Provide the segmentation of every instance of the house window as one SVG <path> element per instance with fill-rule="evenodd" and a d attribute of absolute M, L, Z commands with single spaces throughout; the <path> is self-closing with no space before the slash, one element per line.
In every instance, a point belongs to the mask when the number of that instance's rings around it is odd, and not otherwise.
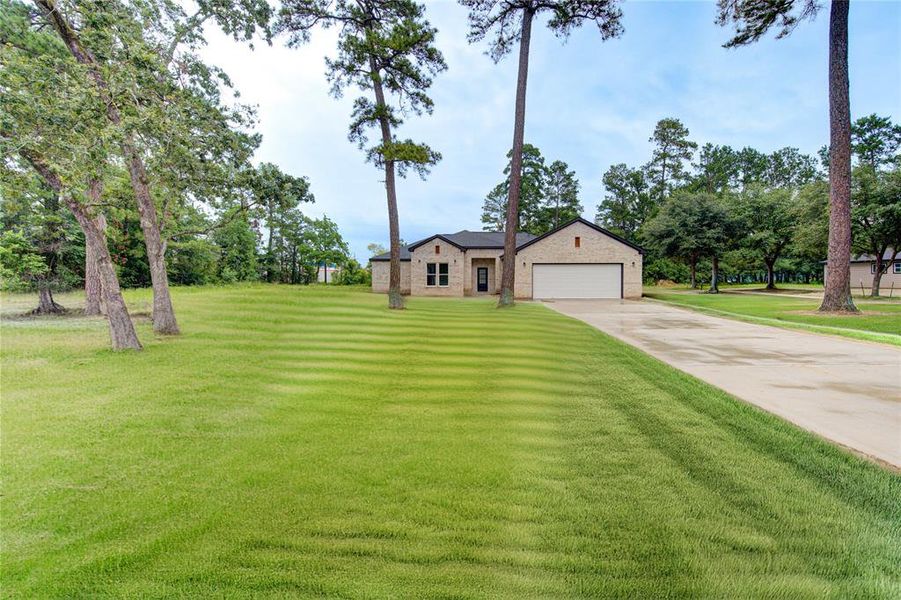
<path fill-rule="evenodd" d="M 427 263 L 426 285 L 429 287 L 433 287 L 437 285 L 439 287 L 447 287 L 449 284 L 449 267 L 447 263 Z"/>
<path fill-rule="evenodd" d="M 901 261 L 897 262 L 893 262 L 893 274 L 901 274 Z"/>
<path fill-rule="evenodd" d="M 578 236 L 576 236 L 575 239 L 575 246 L 576 248 L 580 248 L 581 244 L 581 238 Z"/>
<path fill-rule="evenodd" d="M 435 244 L 435 255 L 440 254 L 440 245 Z"/>
<path fill-rule="evenodd" d="M 875 274 L 876 272 L 876 263 L 874 262 L 872 263 L 871 264 L 871 274 Z"/>

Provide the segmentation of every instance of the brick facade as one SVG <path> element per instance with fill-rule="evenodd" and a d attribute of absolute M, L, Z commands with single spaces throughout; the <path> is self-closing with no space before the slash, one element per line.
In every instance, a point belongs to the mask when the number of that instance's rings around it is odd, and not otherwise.
<path fill-rule="evenodd" d="M 410 254 L 411 260 L 401 262 L 401 293 L 417 296 L 464 296 L 497 294 L 500 287 L 503 250 L 498 248 L 472 248 L 465 251 L 437 236 L 418 245 Z M 527 299 L 532 297 L 532 268 L 534 264 L 573 263 L 613 263 L 622 265 L 624 298 L 640 298 L 642 294 L 642 256 L 639 250 L 608 235 L 581 220 L 577 220 L 521 249 L 517 254 L 515 298 Z M 373 292 L 387 293 L 389 262 L 381 260 L 372 262 Z M 446 263 L 448 267 L 448 286 L 427 286 L 427 263 Z M 479 266 L 488 268 L 488 293 L 477 293 L 476 270 Z M 575 237 L 579 237 L 579 248 L 575 244 Z"/>
<path fill-rule="evenodd" d="M 387 261 L 372 261 L 372 291 L 378 293 L 387 293 L 389 284 L 389 268 L 390 263 Z M 402 261 L 400 264 L 400 271 L 401 293 L 406 295 L 410 294 L 410 286 L 411 282 L 409 261 Z"/>
<path fill-rule="evenodd" d="M 577 221 L 552 234 L 535 242 L 520 250 L 517 254 L 514 294 L 515 298 L 532 298 L 532 264 L 571 263 L 619 263 L 623 265 L 623 298 L 639 299 L 642 294 L 642 256 L 639 251 L 581 222 Z M 580 247 L 575 247 L 575 239 L 578 235 L 580 239 Z"/>

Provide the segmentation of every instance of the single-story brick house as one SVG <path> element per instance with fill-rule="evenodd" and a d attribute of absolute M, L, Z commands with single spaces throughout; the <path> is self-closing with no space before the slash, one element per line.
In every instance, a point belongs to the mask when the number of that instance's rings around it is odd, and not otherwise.
<path fill-rule="evenodd" d="M 867 254 L 852 256 L 850 267 L 850 282 L 852 287 L 857 288 L 862 286 L 867 289 L 871 288 L 876 268 L 875 256 Z M 901 289 L 901 255 L 893 262 L 894 248 L 888 248 L 883 256 L 883 264 L 886 269 L 882 276 L 880 284 L 881 288 L 890 289 L 894 283 L 894 289 Z M 826 270 L 824 263 L 824 279 Z"/>
<path fill-rule="evenodd" d="M 640 298 L 642 293 L 642 248 L 585 219 L 577 218 L 539 237 L 525 233 L 517 233 L 515 297 L 520 299 L 581 298 Z M 451 234 L 436 234 L 401 248 L 401 292 L 415 296 L 471 296 L 495 294 L 499 292 L 503 261 L 504 232 L 462 231 Z M 372 257 L 372 287 L 374 292 L 387 293 L 389 274 L 389 253 Z"/>

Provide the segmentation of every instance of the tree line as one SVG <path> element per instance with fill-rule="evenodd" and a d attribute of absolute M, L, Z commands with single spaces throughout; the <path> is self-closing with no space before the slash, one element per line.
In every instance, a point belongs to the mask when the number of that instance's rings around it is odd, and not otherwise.
<path fill-rule="evenodd" d="M 828 248 L 829 226 L 829 186 L 824 174 L 828 169 L 828 152 L 823 148 L 818 159 L 788 147 L 766 154 L 749 147 L 737 150 L 727 146 L 703 144 L 694 163 L 696 144 L 689 140 L 689 131 L 676 119 L 663 119 L 655 127 L 653 157 L 648 164 L 633 169 L 623 164 L 613 165 L 603 176 L 608 196 L 598 205 L 597 222 L 650 250 L 645 273 L 646 280 L 687 278 L 671 258 L 688 267 L 687 279 L 693 288 L 698 286 L 698 264 L 705 260 L 711 269 L 710 292 L 718 292 L 718 283 L 726 277 L 736 281 L 764 280 L 770 290 L 776 286 L 777 269 L 807 281 L 820 278 Z M 887 250 L 901 247 L 901 175 L 898 152 L 901 141 L 901 125 L 893 124 L 889 118 L 872 115 L 858 119 L 851 125 L 852 149 L 855 160 L 851 189 L 851 219 L 854 251 L 877 256 L 877 267 L 870 293 L 879 296 L 881 277 L 894 259 L 882 260 Z M 661 175 L 667 167 L 670 177 Z"/>
<path fill-rule="evenodd" d="M 254 108 L 239 103 L 226 72 L 199 59 L 205 24 L 215 25 L 241 43 L 272 39 L 274 11 L 265 0 L 224 3 L 200 0 L 189 15 L 183 6 L 159 0 L 130 0 L 97 2 L 1 0 L 0 5 L 0 135 L 3 236 L 0 255 L 4 285 L 34 285 L 39 291 L 39 312 L 60 310 L 51 291 L 83 278 L 86 292 L 86 313 L 106 315 L 113 349 L 141 349 L 121 292 L 122 285 L 151 285 L 153 292 L 152 324 L 156 334 L 177 335 L 179 328 L 169 291 L 169 283 L 203 283 L 261 278 L 271 281 L 303 282 L 311 279 L 319 262 L 346 263 L 348 276 L 360 277 L 332 220 L 306 218 L 299 206 L 314 201 L 306 178 L 285 174 L 272 164 L 252 165 L 251 159 L 260 142 Z"/>
<path fill-rule="evenodd" d="M 616 0 L 508 0 L 504 2 L 489 0 L 460 0 L 470 11 L 470 42 L 489 40 L 489 55 L 497 62 L 518 44 L 519 54 L 514 119 L 514 126 L 505 229 L 505 255 L 515 254 L 515 235 L 518 223 L 523 157 L 526 96 L 532 24 L 538 14 L 548 14 L 547 26 L 559 37 L 564 38 L 575 28 L 585 23 L 594 23 L 603 41 L 623 34 L 622 15 Z M 832 0 L 830 7 L 829 48 L 829 112 L 830 134 L 828 170 L 829 192 L 827 272 L 824 297 L 820 310 L 856 312 L 850 291 L 851 227 L 851 155 L 848 56 L 848 0 Z M 821 7 L 819 0 L 718 0 L 717 25 L 734 27 L 734 36 L 723 46 L 735 48 L 756 42 L 768 32 L 775 29 L 778 38 L 788 36 L 802 21 L 815 18 Z M 668 183 L 674 179 L 673 166 L 663 155 L 682 156 L 693 148 L 676 145 L 665 149 L 658 163 L 659 168 L 652 182 L 659 197 L 668 193 Z M 499 306 L 512 306 L 515 274 L 515 260 L 503 263 Z"/>
<path fill-rule="evenodd" d="M 390 244 L 389 308 L 404 308 L 400 287 L 400 240 L 396 179 L 414 171 L 423 178 L 442 156 L 427 144 L 398 136 L 405 118 L 431 113 L 434 104 L 428 93 L 434 78 L 448 67 L 435 44 L 437 31 L 425 17 L 425 6 L 412 0 L 284 0 L 277 9 L 264 0 L 243 0 L 233 3 L 199 0 L 186 7 L 161 0 L 106 0 L 102 2 L 0 0 L 1 83 L 4 100 L 0 120 L 4 180 L 14 181 L 14 189 L 33 189 L 38 180 L 44 191 L 33 195 L 32 206 L 49 206 L 40 198 L 51 195 L 70 212 L 85 238 L 85 251 L 109 320 L 112 345 L 116 349 L 141 347 L 121 297 L 119 277 L 107 238 L 128 225 L 141 237 L 146 274 L 153 289 L 153 330 L 171 336 L 180 331 L 169 292 L 168 252 L 209 215 L 224 232 L 260 204 L 259 173 L 249 162 L 261 138 L 254 132 L 255 110 L 238 102 L 226 72 L 199 59 L 206 26 L 215 26 L 241 43 L 270 42 L 279 34 L 291 48 L 307 43 L 315 30 L 338 29 L 336 51 L 325 59 L 333 96 L 356 90 L 347 136 L 380 172 L 385 188 Z M 459 0 L 469 10 L 470 43 L 488 42 L 487 54 L 496 62 L 519 46 L 512 148 L 506 186 L 505 253 L 513 255 L 522 193 L 525 110 L 532 22 L 542 14 L 549 29 L 561 39 L 583 24 L 594 24 L 603 41 L 623 34 L 619 0 Z M 847 59 L 847 0 L 832 0 L 830 14 L 830 101 L 828 274 L 823 310 L 855 310 L 849 288 L 851 162 Z M 813 18 L 820 7 L 816 0 L 719 0 L 718 25 L 736 27 L 727 48 L 752 43 L 775 27 L 780 37 L 789 34 L 801 20 Z M 300 236 L 281 232 L 267 241 L 266 278 L 303 272 L 294 256 L 303 256 Z M 649 183 L 656 201 L 673 195 L 682 175 L 673 160 L 693 148 L 677 145 L 662 147 Z M 506 261 L 502 271 L 499 306 L 512 305 L 516 261 Z M 117 198 L 126 198 L 134 210 L 132 219 L 112 219 Z M 291 260 L 275 259 L 269 251 L 286 251 Z M 660 132 L 661 139 L 676 132 Z"/>

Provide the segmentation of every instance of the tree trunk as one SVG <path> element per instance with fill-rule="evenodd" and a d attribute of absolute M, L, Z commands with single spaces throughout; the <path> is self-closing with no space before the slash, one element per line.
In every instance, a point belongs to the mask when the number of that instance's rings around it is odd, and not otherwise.
<path fill-rule="evenodd" d="M 885 266 L 882 255 L 876 255 L 875 270 L 871 287 L 871 297 L 877 297 L 880 295 L 880 291 L 881 280 Z"/>
<path fill-rule="evenodd" d="M 86 240 L 85 249 L 85 314 L 89 316 L 97 316 L 102 314 L 104 309 L 102 305 L 102 283 L 97 257 L 93 247 Z M 106 221 L 104 216 L 98 213 L 94 220 L 95 225 L 104 238 L 104 245 L 106 245 L 105 230 L 106 232 Z"/>
<path fill-rule="evenodd" d="M 519 204 L 521 191 L 522 161 L 527 83 L 530 39 L 534 10 L 530 8 L 523 9 L 518 69 L 518 74 L 515 109 L 514 129 L 505 231 L 504 256 L 502 271 L 501 285 L 498 307 L 512 306 L 514 302 L 516 255 L 516 233 L 519 225 L 518 220 Z"/>
<path fill-rule="evenodd" d="M 897 249 L 893 252 L 893 256 L 888 262 L 883 259 L 887 248 L 880 248 L 875 255 L 876 257 L 876 266 L 871 289 L 871 297 L 879 297 L 880 295 L 881 279 L 883 275 L 893 265 L 898 253 Z"/>
<path fill-rule="evenodd" d="M 776 289 L 774 269 L 774 261 L 765 261 L 766 268 L 767 272 L 766 281 L 766 290 L 772 290 Z"/>
<path fill-rule="evenodd" d="M 269 233 L 267 245 L 266 266 L 266 281 L 270 283 L 274 281 L 274 259 L 273 255 L 274 229 L 274 213 L 273 202 L 275 201 L 270 200 L 267 209 L 267 222 L 269 230 Z"/>
<path fill-rule="evenodd" d="M 74 198 L 66 197 L 65 202 L 83 230 L 86 240 L 97 257 L 97 262 L 101 277 L 101 287 L 106 307 L 112 350 L 122 350 L 129 349 L 140 350 L 142 347 L 138 339 L 121 293 L 118 281 L 106 243 L 105 236 L 96 226 L 94 220 Z M 23 149 L 20 153 L 35 169 L 53 190 L 58 194 L 62 192 L 62 185 L 60 179 L 41 158 Z M 91 180 L 89 187 L 89 191 L 99 193 L 99 184 Z"/>
<path fill-rule="evenodd" d="M 829 177 L 830 185 L 830 209 L 827 266 L 824 298 L 819 311 L 829 311 L 858 312 L 851 297 L 850 280 L 851 227 L 850 206 L 851 151 L 848 61 L 848 22 L 849 0 L 832 0 L 830 22 L 829 57 L 830 143 Z"/>
<path fill-rule="evenodd" d="M 39 298 L 38 307 L 30 312 L 34 315 L 43 315 L 62 314 L 67 311 L 63 306 L 56 303 L 53 297 L 49 281 L 41 281 L 38 285 L 38 290 Z"/>
<path fill-rule="evenodd" d="M 388 304 L 390 309 L 404 309 L 404 300 L 401 292 L 400 279 L 400 241 L 395 174 L 395 164 L 393 160 L 384 160 L 385 182 L 388 211 L 390 252 L 389 269 Z M 382 136 L 383 147 L 387 148 L 391 144 L 392 139 L 388 117 L 383 110 L 386 104 L 381 80 L 375 57 L 370 56 L 370 65 L 377 108 L 380 112 L 379 122 Z"/>
<path fill-rule="evenodd" d="M 153 330 L 162 334 L 178 334 L 179 330 L 172 306 L 165 263 L 165 245 L 162 240 L 156 210 L 149 188 L 149 182 L 144 164 L 136 148 L 133 135 L 126 131 L 121 146 L 128 168 L 131 182 L 134 193 L 145 243 L 153 288 Z M 83 46 L 76 31 L 53 0 L 35 0 L 77 62 L 88 67 L 88 74 L 93 81 L 106 108 L 107 119 L 114 125 L 121 125 L 120 113 L 109 92 L 109 86 L 94 55 Z"/>
<path fill-rule="evenodd" d="M 107 247 L 105 234 L 96 225 L 95 220 L 90 217 L 82 206 L 75 199 L 68 198 L 67 203 L 83 230 L 88 244 L 96 257 L 96 262 L 101 280 L 101 287 L 109 328 L 111 343 L 113 350 L 122 350 L 129 349 L 140 350 L 142 347 L 139 341 L 122 295 L 109 251 Z"/>
<path fill-rule="evenodd" d="M 690 279 L 691 289 L 697 289 L 697 257 L 691 257 L 689 267 L 690 265 Z"/>
<path fill-rule="evenodd" d="M 168 277 L 165 260 L 165 244 L 162 239 L 154 202 L 150 193 L 147 176 L 143 161 L 132 143 L 130 134 L 122 144 L 128 163 L 128 168 L 140 218 L 140 222 L 143 234 L 150 271 L 153 291 L 153 308 L 152 313 L 153 329 L 155 333 L 169 335 L 179 335 L 179 328 L 176 320 L 169 290 Z"/>
<path fill-rule="evenodd" d="M 710 289 L 709 287 L 708 293 L 714 294 L 719 293 L 718 284 L 719 271 L 718 268 L 718 257 L 712 257 L 712 267 Z"/>

